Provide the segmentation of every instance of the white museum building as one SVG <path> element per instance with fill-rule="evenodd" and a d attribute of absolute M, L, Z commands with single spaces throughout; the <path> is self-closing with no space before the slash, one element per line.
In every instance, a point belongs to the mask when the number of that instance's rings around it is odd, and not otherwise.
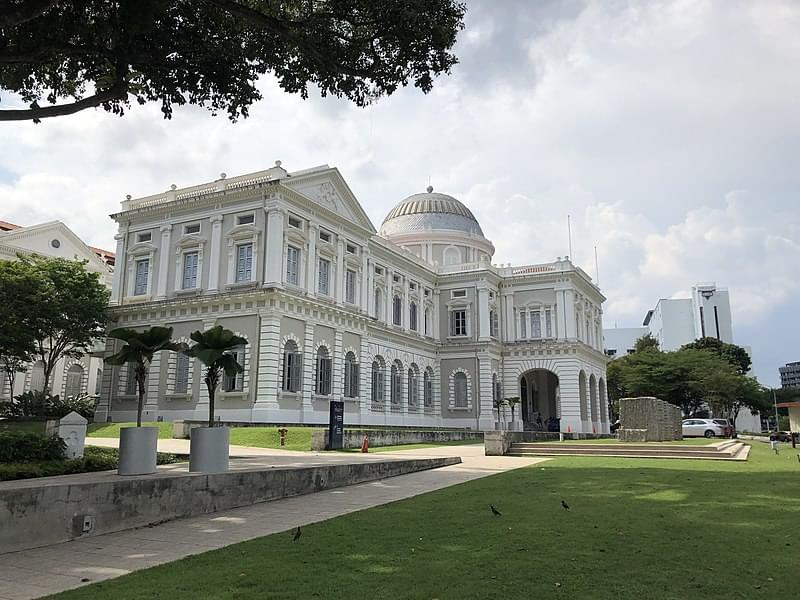
<path fill-rule="evenodd" d="M 101 282 L 110 288 L 115 257 L 113 253 L 87 245 L 62 221 L 54 221 L 28 226 L 21 226 L 0 220 L 0 260 L 17 260 L 18 256 L 35 254 L 72 260 L 86 260 L 86 270 L 98 273 Z M 101 356 L 83 355 L 79 357 L 62 358 L 58 361 L 51 376 L 50 387 L 52 394 L 64 397 L 99 393 L 103 363 Z M 40 360 L 28 365 L 27 370 L 16 374 L 13 391 L 0 363 L 0 401 L 8 401 L 14 396 L 30 390 L 42 390 L 44 386 L 44 367 Z"/>
<path fill-rule="evenodd" d="M 345 424 L 494 429 L 499 418 L 508 428 L 601 433 L 609 429 L 602 336 L 602 292 L 586 273 L 564 257 L 546 263 L 516 267 L 491 265 L 494 248 L 465 204 L 432 188 L 399 201 L 377 231 L 337 169 L 324 166 L 289 173 L 278 161 L 268 170 L 197 185 L 122 202 L 121 211 L 113 215 L 118 227 L 111 310 L 117 326 L 135 328 L 159 325 L 174 327 L 173 339 L 189 342 L 190 333 L 220 324 L 249 340 L 235 352 L 245 372 L 225 380 L 217 400 L 217 414 L 222 421 L 313 424 L 327 424 L 331 399 L 345 402 Z M 146 420 L 207 419 L 208 400 L 200 365 L 182 354 L 157 353 L 146 384 Z M 129 367 L 105 367 L 97 420 L 130 421 L 136 414 L 135 390 Z M 492 399 L 520 396 L 513 424 L 508 408 L 498 418 Z"/>

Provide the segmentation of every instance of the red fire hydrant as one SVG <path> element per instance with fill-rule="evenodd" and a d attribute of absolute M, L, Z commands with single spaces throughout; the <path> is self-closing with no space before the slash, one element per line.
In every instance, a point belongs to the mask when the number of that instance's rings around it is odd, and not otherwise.
<path fill-rule="evenodd" d="M 288 432 L 288 428 L 279 428 L 278 431 L 279 432 L 280 446 L 285 446 L 286 436 Z"/>

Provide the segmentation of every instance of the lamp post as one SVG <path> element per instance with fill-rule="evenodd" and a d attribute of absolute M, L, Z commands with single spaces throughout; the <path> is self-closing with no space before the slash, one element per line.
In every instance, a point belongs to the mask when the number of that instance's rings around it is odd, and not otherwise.
<path fill-rule="evenodd" d="M 775 416 L 776 421 L 775 422 L 775 430 L 778 431 L 779 429 L 779 422 L 777 404 L 776 398 L 776 394 L 774 389 L 772 389 L 773 401 Z"/>

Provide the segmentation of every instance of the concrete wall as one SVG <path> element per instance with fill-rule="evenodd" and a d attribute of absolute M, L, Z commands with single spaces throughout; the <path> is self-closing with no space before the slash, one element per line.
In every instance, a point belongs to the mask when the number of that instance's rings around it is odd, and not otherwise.
<path fill-rule="evenodd" d="M 375 447 L 424 443 L 438 443 L 451 441 L 474 440 L 477 444 L 483 440 L 483 436 L 480 432 L 470 431 L 429 431 L 395 430 L 345 429 L 343 437 L 343 448 L 360 448 L 366 435 L 370 447 Z M 328 429 L 312 431 L 312 451 L 320 451 L 326 449 Z"/>
<path fill-rule="evenodd" d="M 87 535 L 98 535 L 142 526 L 166 520 L 214 512 L 247 505 L 380 479 L 460 463 L 460 458 L 443 458 L 370 462 L 302 468 L 237 471 L 208 475 L 188 473 L 125 478 L 107 473 L 90 475 L 86 483 L 56 483 L 51 478 L 0 483 L 0 554 L 67 541 Z M 89 531 L 84 533 L 84 523 L 89 524 Z"/>

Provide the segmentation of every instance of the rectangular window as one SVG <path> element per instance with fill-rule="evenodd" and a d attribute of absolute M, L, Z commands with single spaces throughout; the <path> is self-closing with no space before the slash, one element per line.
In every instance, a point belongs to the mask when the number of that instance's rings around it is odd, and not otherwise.
<path fill-rule="evenodd" d="M 300 387 L 302 366 L 302 353 L 295 351 L 286 351 L 284 360 L 285 362 L 284 367 L 283 388 L 285 391 L 294 392 L 300 391 Z"/>
<path fill-rule="evenodd" d="M 330 395 L 331 391 L 331 382 L 332 360 L 331 358 L 317 358 L 317 365 L 316 392 L 319 395 Z"/>
<path fill-rule="evenodd" d="M 189 376 L 190 368 L 190 357 L 183 353 L 178 353 L 176 359 L 175 386 L 175 394 L 186 394 L 188 391 Z"/>
<path fill-rule="evenodd" d="M 286 277 L 287 283 L 298 285 L 299 271 L 300 251 L 297 247 L 289 246 L 287 248 L 287 258 Z"/>
<path fill-rule="evenodd" d="M 198 223 L 194 224 L 184 225 L 184 234 L 187 235 L 196 234 L 200 233 L 201 225 Z"/>
<path fill-rule="evenodd" d="M 319 260 L 318 273 L 318 293 L 325 295 L 329 295 L 330 291 L 330 270 L 331 264 L 328 260 L 320 258 Z"/>
<path fill-rule="evenodd" d="M 243 391 L 243 386 L 244 372 L 242 371 L 232 376 L 224 375 L 223 390 L 226 392 L 238 392 Z M 244 367 L 244 347 L 239 346 L 228 353 L 232 355 L 238 364 Z"/>
<path fill-rule="evenodd" d="M 463 290 L 453 290 L 451 293 L 451 298 L 465 298 L 466 296 L 466 290 L 461 289 Z"/>
<path fill-rule="evenodd" d="M 451 310 L 450 317 L 450 336 L 467 336 L 466 317 L 466 309 Z"/>
<path fill-rule="evenodd" d="M 148 232 L 144 233 L 139 233 L 137 236 L 137 242 L 150 242 L 152 238 L 152 234 L 151 232 Z"/>
<path fill-rule="evenodd" d="M 288 219 L 288 225 L 293 228 L 298 229 L 302 229 L 302 223 L 299 219 L 290 216 Z"/>
<path fill-rule="evenodd" d="M 498 337 L 499 324 L 498 313 L 495 309 L 494 311 L 490 311 L 490 337 Z"/>
<path fill-rule="evenodd" d="M 346 247 L 346 252 L 352 254 L 356 254 L 357 250 L 356 246 L 352 244 L 347 244 Z"/>
<path fill-rule="evenodd" d="M 546 337 L 550 338 L 553 337 L 552 332 L 552 313 L 550 309 L 545 309 L 545 329 Z"/>
<path fill-rule="evenodd" d="M 183 272 L 182 289 L 193 289 L 197 287 L 197 274 L 199 253 L 195 251 L 184 254 L 183 261 Z"/>
<path fill-rule="evenodd" d="M 253 247 L 252 242 L 248 244 L 237 245 L 235 280 L 237 282 L 252 281 L 252 265 Z"/>
<path fill-rule="evenodd" d="M 135 364 L 129 362 L 127 370 L 125 388 L 125 394 L 130 396 L 137 395 L 137 383 L 135 377 Z"/>
<path fill-rule="evenodd" d="M 356 288 L 356 272 L 352 270 L 346 270 L 345 295 L 345 301 L 351 304 L 355 304 Z"/>
<path fill-rule="evenodd" d="M 372 376 L 372 400 L 376 403 L 383 403 L 384 399 L 384 373 L 380 368 L 373 365 Z"/>
<path fill-rule="evenodd" d="M 535 339 L 541 338 L 541 312 L 537 310 L 530 312 L 530 323 L 531 337 Z"/>
<path fill-rule="evenodd" d="M 319 232 L 319 239 L 324 242 L 330 242 L 331 240 L 331 234 L 325 231 L 321 230 Z"/>
<path fill-rule="evenodd" d="M 239 225 L 252 224 L 254 223 L 254 214 L 250 213 L 252 214 L 241 215 L 237 217 L 237 224 Z"/>
<path fill-rule="evenodd" d="M 135 274 L 134 295 L 142 295 L 147 294 L 149 274 L 149 259 L 145 259 L 136 261 L 135 267 Z"/>
<path fill-rule="evenodd" d="M 399 283 L 401 279 L 399 275 L 393 275 L 393 282 L 395 283 Z"/>
<path fill-rule="evenodd" d="M 383 268 L 375 266 L 375 274 L 378 275 L 383 275 L 384 273 Z"/>
<path fill-rule="evenodd" d="M 520 312 L 520 338 L 523 339 L 527 338 L 526 316 L 526 312 Z"/>

